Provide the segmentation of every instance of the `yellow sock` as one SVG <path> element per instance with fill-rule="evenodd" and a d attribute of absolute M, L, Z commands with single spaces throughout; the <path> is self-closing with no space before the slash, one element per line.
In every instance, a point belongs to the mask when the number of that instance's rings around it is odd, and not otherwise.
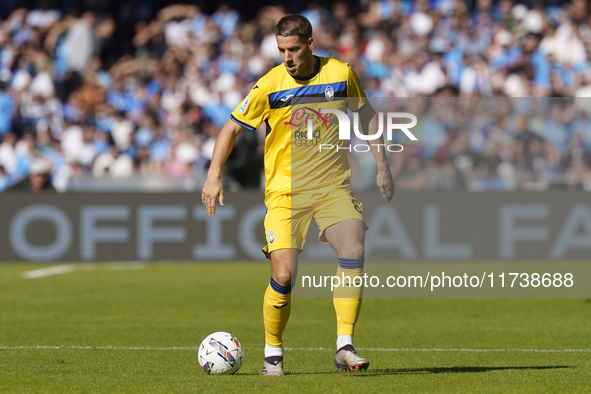
<path fill-rule="evenodd" d="M 280 286 L 272 278 L 265 292 L 263 306 L 263 312 L 265 331 L 265 340 L 267 344 L 273 347 L 280 347 L 282 344 L 282 334 L 285 328 L 290 315 L 291 307 L 291 286 Z"/>
<path fill-rule="evenodd" d="M 363 269 L 364 259 L 347 259 L 339 258 L 339 266 L 337 270 L 337 275 L 341 280 L 341 285 L 335 288 L 333 295 L 333 301 L 337 319 L 337 335 L 353 336 L 354 328 L 358 318 L 362 302 L 363 286 L 355 287 L 353 283 L 362 283 Z M 360 279 L 355 280 L 356 276 Z"/>

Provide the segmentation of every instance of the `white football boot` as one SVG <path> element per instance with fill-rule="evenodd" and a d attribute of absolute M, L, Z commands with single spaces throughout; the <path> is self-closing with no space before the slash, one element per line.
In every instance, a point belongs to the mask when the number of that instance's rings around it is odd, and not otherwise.
<path fill-rule="evenodd" d="M 338 370 L 348 370 L 352 371 L 357 370 L 366 370 L 369 366 L 369 361 L 359 356 L 354 349 L 352 345 L 345 345 L 336 352 L 335 359 L 335 365 Z"/>
<path fill-rule="evenodd" d="M 279 356 L 273 356 L 265 358 L 263 365 L 262 375 L 277 376 L 281 376 L 285 375 L 283 367 L 283 357 Z"/>

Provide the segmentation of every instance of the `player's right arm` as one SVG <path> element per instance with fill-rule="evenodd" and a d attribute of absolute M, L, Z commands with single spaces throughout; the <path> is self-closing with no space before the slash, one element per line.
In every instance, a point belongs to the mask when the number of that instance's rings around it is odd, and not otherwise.
<path fill-rule="evenodd" d="M 260 79 L 239 106 L 232 112 L 231 117 L 223 126 L 216 140 L 212 159 L 205 184 L 202 191 L 202 203 L 206 208 L 210 216 L 215 214 L 216 205 L 216 201 L 219 197 L 220 206 L 224 206 L 224 199 L 223 186 L 221 180 L 221 174 L 223 166 L 230 153 L 239 134 L 244 127 L 253 130 L 257 129 L 267 117 L 269 112 L 269 104 L 265 87 Z"/>
<path fill-rule="evenodd" d="M 224 197 L 223 186 L 221 180 L 221 174 L 223 166 L 228 157 L 237 138 L 243 127 L 231 119 L 228 119 L 222 128 L 216 140 L 212 159 L 206 180 L 202 192 L 202 203 L 206 208 L 210 216 L 215 214 L 216 205 L 216 201 L 219 197 L 220 206 L 224 206 Z"/>

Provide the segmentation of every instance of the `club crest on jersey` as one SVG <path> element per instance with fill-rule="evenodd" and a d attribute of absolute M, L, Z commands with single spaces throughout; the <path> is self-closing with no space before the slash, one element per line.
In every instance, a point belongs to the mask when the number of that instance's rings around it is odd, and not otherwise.
<path fill-rule="evenodd" d="M 325 89 L 325 96 L 327 100 L 328 101 L 329 101 L 333 100 L 334 96 L 334 89 L 331 87 L 333 86 L 328 85 Z"/>
<path fill-rule="evenodd" d="M 275 231 L 271 230 L 270 229 L 268 237 L 269 239 L 269 243 L 271 244 L 273 243 L 275 238 L 274 232 Z"/>

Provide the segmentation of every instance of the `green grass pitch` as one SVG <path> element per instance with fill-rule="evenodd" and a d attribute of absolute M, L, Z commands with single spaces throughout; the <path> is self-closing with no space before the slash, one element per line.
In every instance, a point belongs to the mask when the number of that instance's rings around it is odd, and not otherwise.
<path fill-rule="evenodd" d="M 589 392 L 591 386 L 591 301 L 582 299 L 365 299 L 356 332 L 355 344 L 361 354 L 372 362 L 367 372 L 336 372 L 333 364 L 336 324 L 331 299 L 294 299 L 291 319 L 284 336 L 285 346 L 291 348 L 285 355 L 286 377 L 265 377 L 260 375 L 263 353 L 262 295 L 268 282 L 270 267 L 265 263 L 244 262 L 220 263 L 147 264 L 139 269 L 115 270 L 108 266 L 33 279 L 23 279 L 22 272 L 49 266 L 34 264 L 0 265 L 0 392 L 5 393 L 185 393 L 312 392 L 333 393 L 402 392 Z M 235 376 L 208 376 L 199 368 L 196 347 L 207 334 L 220 330 L 229 331 L 239 338 L 246 350 L 244 364 Z M 516 349 L 562 351 L 520 351 Z M 64 348 L 34 348 L 39 346 Z"/>

